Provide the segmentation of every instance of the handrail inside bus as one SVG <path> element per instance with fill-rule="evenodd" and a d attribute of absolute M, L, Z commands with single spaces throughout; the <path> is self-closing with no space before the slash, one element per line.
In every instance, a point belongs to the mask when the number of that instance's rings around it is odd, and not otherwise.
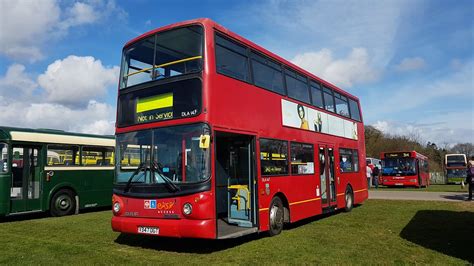
<path fill-rule="evenodd" d="M 158 65 L 156 65 L 153 67 L 145 68 L 135 72 L 134 72 L 124 76 L 127 77 L 144 72 L 148 71 L 154 68 L 160 68 L 171 65 L 184 62 L 190 61 L 203 58 L 201 57 L 203 56 L 193 56 L 195 57 L 191 57 L 178 60 Z"/>

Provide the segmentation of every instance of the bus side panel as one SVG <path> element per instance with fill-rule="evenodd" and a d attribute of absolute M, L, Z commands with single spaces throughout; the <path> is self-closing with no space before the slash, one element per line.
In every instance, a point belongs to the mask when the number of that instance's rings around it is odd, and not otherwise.
<path fill-rule="evenodd" d="M 10 213 L 10 195 L 11 179 L 11 175 L 9 174 L 0 174 L 0 216 L 4 216 Z"/>
<path fill-rule="evenodd" d="M 49 182 L 44 182 L 44 191 L 48 191 L 44 197 L 44 202 L 46 203 L 43 209 L 45 210 L 49 209 L 51 199 L 58 190 L 65 188 L 70 188 L 79 198 L 80 208 L 110 206 L 111 204 L 113 176 L 113 170 L 56 170 L 51 178 Z"/>
<path fill-rule="evenodd" d="M 79 186 L 80 208 L 111 206 L 112 191 L 113 177 L 114 177 L 113 170 L 86 170 L 82 171 L 77 171 L 77 178 L 82 179 L 82 186 Z"/>

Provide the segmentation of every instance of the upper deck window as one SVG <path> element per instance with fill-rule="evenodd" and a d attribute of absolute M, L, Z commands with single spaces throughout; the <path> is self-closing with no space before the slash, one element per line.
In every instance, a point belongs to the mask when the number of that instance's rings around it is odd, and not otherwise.
<path fill-rule="evenodd" d="M 336 92 L 334 93 L 335 97 L 335 101 L 337 113 L 344 116 L 349 117 L 349 110 L 347 97 L 344 96 Z"/>
<path fill-rule="evenodd" d="M 311 81 L 310 83 L 312 100 L 312 104 L 317 107 L 322 108 L 324 108 L 323 98 L 322 95 L 322 91 L 320 86 L 318 83 Z"/>
<path fill-rule="evenodd" d="M 216 45 L 215 49 L 216 57 L 216 66 L 217 72 L 240 80 L 249 82 L 247 50 L 245 47 L 235 43 L 222 37 L 218 34 L 215 35 L 216 41 L 215 39 Z"/>
<path fill-rule="evenodd" d="M 361 121 L 361 117 L 360 115 L 358 102 L 354 100 L 349 98 L 349 103 L 351 118 L 358 121 Z"/>
<path fill-rule="evenodd" d="M 154 80 L 167 78 L 173 76 L 202 71 L 202 52 L 203 30 L 201 26 L 196 25 L 187 27 L 180 28 L 158 33 L 149 37 L 136 42 L 124 49 L 122 62 L 121 81 L 121 88 L 129 87 L 138 84 Z"/>
<path fill-rule="evenodd" d="M 325 109 L 332 112 L 335 112 L 335 106 L 333 92 L 332 90 L 326 87 L 324 87 L 323 92 L 324 97 Z"/>
<path fill-rule="evenodd" d="M 310 103 L 309 91 L 307 82 L 306 77 L 292 71 L 288 70 L 285 71 L 286 75 L 286 82 L 288 94 L 288 96 L 294 99 L 302 101 L 308 103 Z"/>
<path fill-rule="evenodd" d="M 252 52 L 251 57 L 252 66 L 254 83 L 257 86 L 271 90 L 280 94 L 285 94 L 283 79 L 283 77 L 280 65 L 256 53 Z"/>

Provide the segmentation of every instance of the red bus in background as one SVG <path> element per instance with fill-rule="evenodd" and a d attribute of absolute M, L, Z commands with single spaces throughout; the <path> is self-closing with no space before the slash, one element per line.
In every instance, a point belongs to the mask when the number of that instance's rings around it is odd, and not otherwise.
<path fill-rule="evenodd" d="M 354 204 L 361 204 L 368 196 L 364 164 L 365 160 L 364 129 L 358 98 L 300 68 L 208 19 L 198 19 L 166 26 L 141 35 L 125 45 L 123 52 L 118 101 L 116 137 L 118 162 L 114 187 L 112 229 L 119 232 L 163 236 L 220 239 L 236 237 L 252 233 L 268 231 L 272 235 L 280 233 L 284 224 L 339 209 L 351 210 Z"/>
<path fill-rule="evenodd" d="M 408 186 L 425 187 L 429 186 L 430 182 L 428 163 L 428 158 L 425 156 L 415 151 L 407 151 L 405 152 L 382 152 L 381 157 L 383 166 L 382 177 L 382 184 L 386 186 Z"/>
<path fill-rule="evenodd" d="M 468 169 L 467 168 L 468 164 L 467 159 L 465 154 L 445 154 L 444 167 L 446 179 L 446 183 L 448 184 L 452 183 L 459 184 L 463 181 L 466 180 L 467 174 Z"/>

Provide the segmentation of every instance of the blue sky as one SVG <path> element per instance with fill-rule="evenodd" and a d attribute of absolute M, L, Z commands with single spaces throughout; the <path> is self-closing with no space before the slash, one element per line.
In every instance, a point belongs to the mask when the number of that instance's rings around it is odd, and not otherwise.
<path fill-rule="evenodd" d="M 0 124 L 25 127 L 57 128 L 66 130 L 104 134 L 113 134 L 115 115 L 116 90 L 121 48 L 125 42 L 149 30 L 179 21 L 201 17 L 208 17 L 241 35 L 359 97 L 361 101 L 365 123 L 390 134 L 411 136 L 424 142 L 430 141 L 442 146 L 459 142 L 474 142 L 474 23 L 474 1 L 450 1 L 437 0 L 425 1 L 221 1 L 116 1 L 112 0 L 62 1 L 46 0 L 14 1 L 0 1 Z"/>

